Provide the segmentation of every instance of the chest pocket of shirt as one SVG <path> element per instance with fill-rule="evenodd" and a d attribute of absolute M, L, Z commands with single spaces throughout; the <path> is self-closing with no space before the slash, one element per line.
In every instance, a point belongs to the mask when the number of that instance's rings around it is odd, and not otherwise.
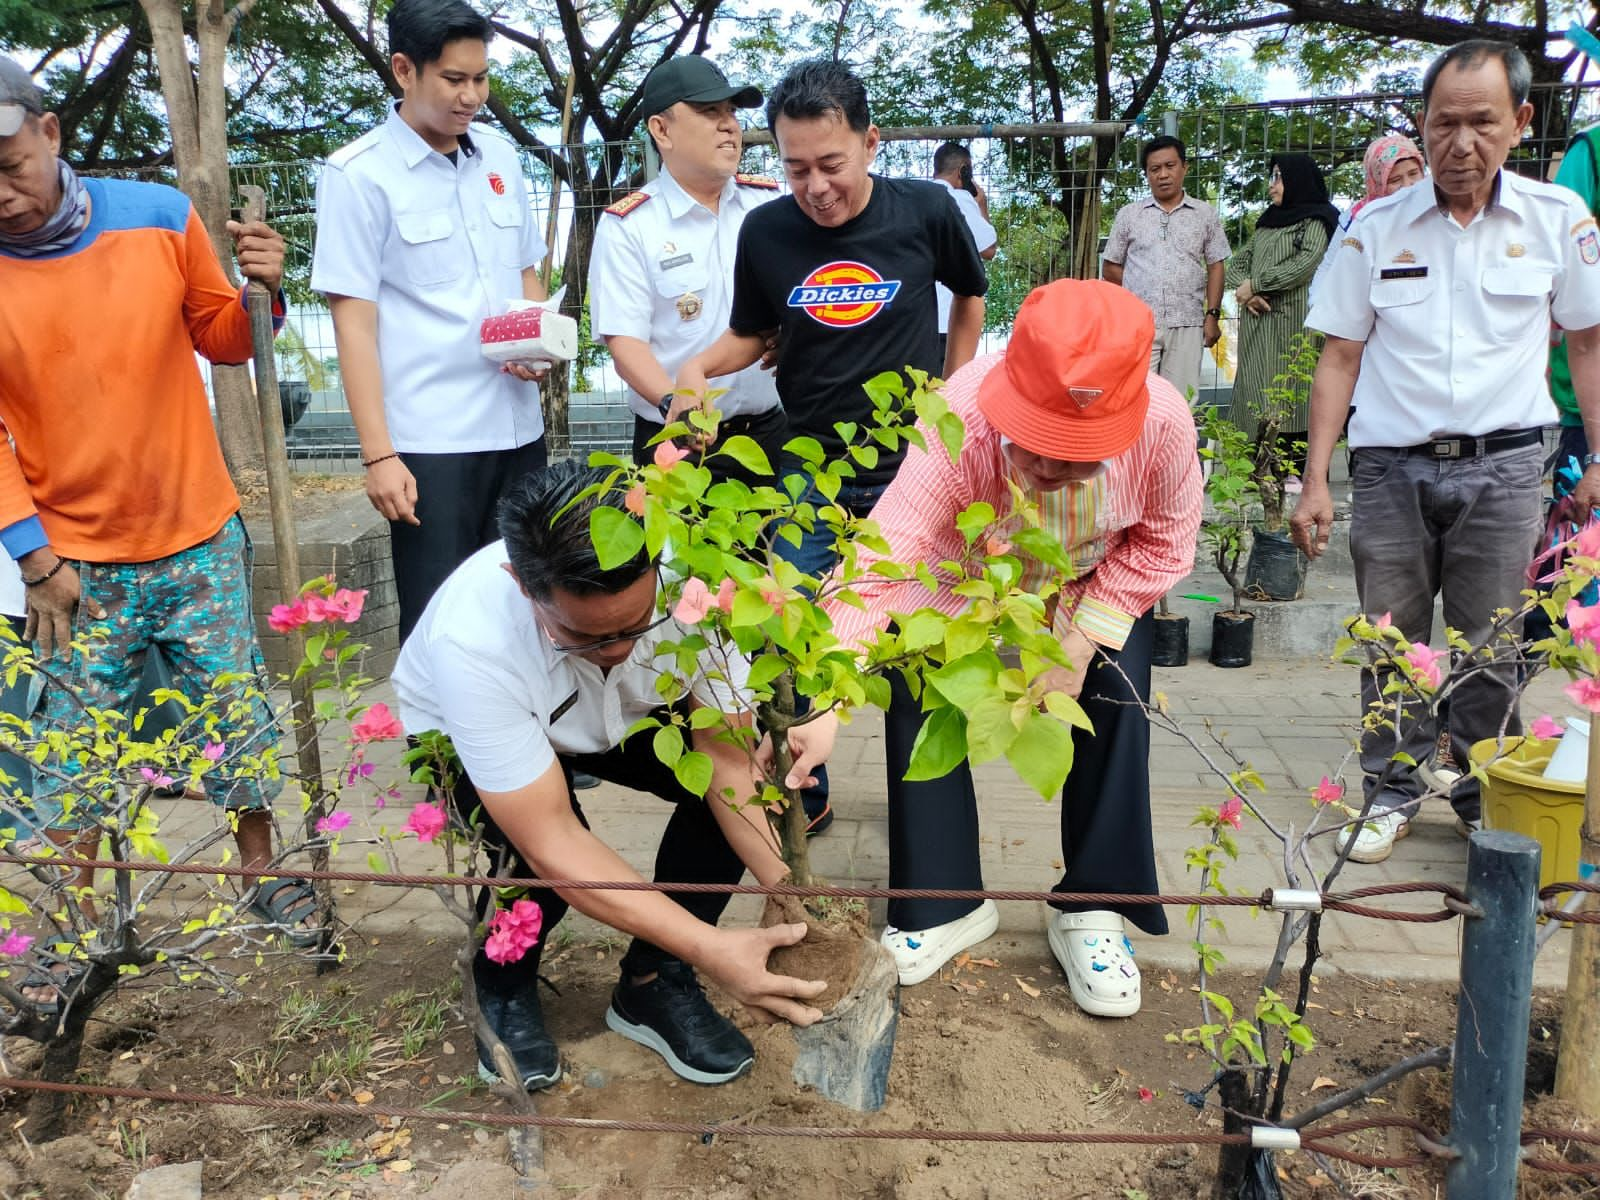
<path fill-rule="evenodd" d="M 664 271 L 657 270 L 654 281 L 658 295 L 673 304 L 676 309 L 678 321 L 686 325 L 702 320 L 705 309 L 709 272 L 704 264 L 696 261 Z"/>
<path fill-rule="evenodd" d="M 521 262 L 522 224 L 525 216 L 516 205 L 507 200 L 488 205 L 488 215 L 494 231 L 494 253 L 497 261 L 506 266 L 519 270 L 525 265 Z"/>
<path fill-rule="evenodd" d="M 465 256 L 452 251 L 453 222 L 448 211 L 440 210 L 396 214 L 396 227 L 402 242 L 400 256 L 407 277 L 416 285 L 427 286 L 448 283 L 458 277 L 463 269 Z"/>
<path fill-rule="evenodd" d="M 1548 322 L 1549 295 L 1552 289 L 1554 274 L 1550 270 L 1534 267 L 1498 267 L 1485 269 L 1482 274 L 1482 286 L 1489 300 L 1491 337 L 1497 342 L 1515 342 L 1529 336 Z"/>
<path fill-rule="evenodd" d="M 1403 319 L 1417 314 L 1404 311 L 1408 306 L 1417 305 L 1431 297 L 1437 288 L 1434 279 L 1425 277 L 1404 279 L 1376 280 L 1370 286 L 1369 301 L 1373 308 L 1388 311 L 1392 316 Z"/>

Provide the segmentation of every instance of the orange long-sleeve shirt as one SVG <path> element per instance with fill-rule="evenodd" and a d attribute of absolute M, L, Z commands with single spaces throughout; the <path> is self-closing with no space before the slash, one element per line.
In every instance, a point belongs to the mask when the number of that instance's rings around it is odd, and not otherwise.
<path fill-rule="evenodd" d="M 0 532 L 37 515 L 52 548 L 62 556 L 96 562 L 145 562 L 175 553 L 207 540 L 238 509 L 239 500 L 224 463 L 194 352 L 218 363 L 242 363 L 252 356 L 248 313 L 221 268 L 202 224 L 184 194 L 163 185 L 89 178 L 90 224 L 74 244 L 61 253 L 29 259 L 0 253 L 0 419 L 15 448 L 0 440 Z"/>

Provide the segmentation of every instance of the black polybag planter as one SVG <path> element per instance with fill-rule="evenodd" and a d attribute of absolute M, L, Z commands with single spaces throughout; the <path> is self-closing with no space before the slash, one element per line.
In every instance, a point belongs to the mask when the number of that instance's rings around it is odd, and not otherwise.
<path fill-rule="evenodd" d="M 1308 560 L 1286 534 L 1257 530 L 1253 534 L 1244 583 L 1245 594 L 1254 600 L 1291 601 L 1303 597 Z"/>
<path fill-rule="evenodd" d="M 1248 667 L 1252 663 L 1254 614 L 1247 612 L 1236 613 L 1218 612 L 1213 615 L 1212 641 L 1209 660 L 1212 665 L 1225 668 Z"/>
<path fill-rule="evenodd" d="M 1151 662 L 1153 666 L 1168 667 L 1179 667 L 1187 664 L 1189 653 L 1189 618 L 1185 616 L 1158 614 L 1155 619 Z"/>

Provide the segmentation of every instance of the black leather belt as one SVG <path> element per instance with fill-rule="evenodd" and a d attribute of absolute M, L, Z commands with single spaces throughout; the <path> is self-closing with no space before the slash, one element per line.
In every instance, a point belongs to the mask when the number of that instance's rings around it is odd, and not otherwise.
<path fill-rule="evenodd" d="M 1437 439 L 1405 448 L 1407 452 L 1440 459 L 1457 459 L 1542 443 L 1544 432 L 1540 427 L 1520 430 L 1499 431 L 1480 436 L 1463 436 Z"/>

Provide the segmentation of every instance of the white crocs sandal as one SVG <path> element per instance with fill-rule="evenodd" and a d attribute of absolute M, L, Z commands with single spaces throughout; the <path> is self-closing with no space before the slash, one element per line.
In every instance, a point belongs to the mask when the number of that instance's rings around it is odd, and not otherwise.
<path fill-rule="evenodd" d="M 1097 910 L 1085 912 L 1053 913 L 1048 924 L 1048 939 L 1052 950 L 1067 976 L 1071 995 L 1081 1009 L 1091 1015 L 1106 1017 L 1130 1017 L 1139 1011 L 1142 1000 L 1141 976 L 1134 959 L 1134 950 L 1124 931 L 1123 917 L 1113 911 Z"/>
<path fill-rule="evenodd" d="M 993 935 L 998 927 L 998 908 L 992 900 L 985 900 L 973 911 L 954 921 L 920 931 L 902 930 L 891 926 L 886 928 L 879 940 L 894 958 L 901 986 L 913 986 L 931 977 L 956 955 Z"/>

